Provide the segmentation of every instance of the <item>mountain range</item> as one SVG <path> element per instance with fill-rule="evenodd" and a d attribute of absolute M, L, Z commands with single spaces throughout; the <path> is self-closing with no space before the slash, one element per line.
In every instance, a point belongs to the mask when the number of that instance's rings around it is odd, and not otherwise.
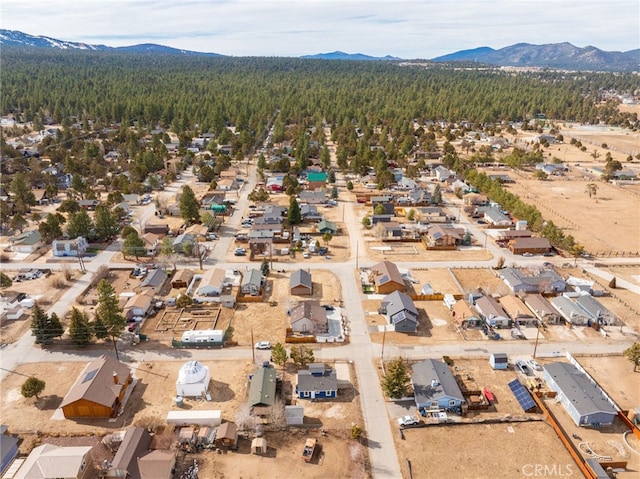
<path fill-rule="evenodd" d="M 565 42 L 561 43 L 537 45 L 520 43 L 499 49 L 494 49 L 486 46 L 468 50 L 464 50 L 431 59 L 432 62 L 445 63 L 475 63 L 498 66 L 533 67 L 573 70 L 604 71 L 640 71 L 640 49 L 623 52 L 604 51 L 592 46 L 581 48 Z M 71 50 L 102 51 L 114 51 L 140 53 L 191 55 L 218 57 L 225 56 L 217 53 L 207 53 L 185 50 L 154 44 L 141 44 L 119 47 L 65 41 L 43 36 L 35 36 L 17 31 L 0 29 L 0 44 L 4 46 L 14 46 Z M 358 53 L 352 54 L 339 51 L 328 53 L 301 56 L 301 58 L 310 59 L 369 61 L 400 61 L 405 59 L 390 56 L 376 57 Z"/>

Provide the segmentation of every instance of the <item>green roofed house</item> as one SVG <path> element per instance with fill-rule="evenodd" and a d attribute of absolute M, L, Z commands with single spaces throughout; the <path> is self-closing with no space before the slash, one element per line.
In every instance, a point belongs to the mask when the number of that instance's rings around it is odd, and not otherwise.
<path fill-rule="evenodd" d="M 324 234 L 327 232 L 332 233 L 330 234 L 335 235 L 337 231 L 337 227 L 336 224 L 328 220 L 324 219 L 318 223 L 317 228 L 320 233 Z"/>
<path fill-rule="evenodd" d="M 307 189 L 312 190 L 323 188 L 326 186 L 327 179 L 328 177 L 327 173 L 323 172 L 308 172 L 307 175 L 307 183 L 308 181 Z"/>
<path fill-rule="evenodd" d="M 276 370 L 265 363 L 262 367 L 254 371 L 250 378 L 249 393 L 248 402 L 250 407 L 254 408 L 254 413 L 256 408 L 269 408 L 274 404 L 276 389 Z"/>

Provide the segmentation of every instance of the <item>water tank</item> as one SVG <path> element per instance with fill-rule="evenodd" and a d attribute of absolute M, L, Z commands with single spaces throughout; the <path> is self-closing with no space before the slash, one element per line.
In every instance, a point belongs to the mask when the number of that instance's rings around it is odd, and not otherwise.
<path fill-rule="evenodd" d="M 183 397 L 181 396 L 176 396 L 175 399 L 175 403 L 177 407 L 183 407 Z"/>

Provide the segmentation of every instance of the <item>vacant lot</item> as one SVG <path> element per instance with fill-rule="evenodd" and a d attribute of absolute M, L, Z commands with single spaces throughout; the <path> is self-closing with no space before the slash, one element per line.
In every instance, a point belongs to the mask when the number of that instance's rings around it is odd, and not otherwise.
<path fill-rule="evenodd" d="M 633 373 L 633 366 L 631 362 L 625 358 L 620 356 L 598 357 L 590 357 L 586 356 L 577 358 L 579 362 L 623 410 L 629 410 L 637 406 L 640 399 L 640 393 L 638 390 L 638 382 L 640 378 L 640 373 Z"/>
<path fill-rule="evenodd" d="M 565 471 L 577 472 L 574 462 L 550 426 L 542 422 L 529 422 L 525 423 L 494 424 L 430 427 L 418 429 L 409 429 L 404 431 L 405 441 L 396 438 L 396 444 L 404 478 L 425 479 L 436 478 L 449 479 L 469 478 L 480 479 L 509 479 L 526 478 L 532 464 L 558 465 Z M 412 477 L 409 473 L 408 464 L 411 463 Z M 500 445 L 495 447 L 488 445 Z"/>

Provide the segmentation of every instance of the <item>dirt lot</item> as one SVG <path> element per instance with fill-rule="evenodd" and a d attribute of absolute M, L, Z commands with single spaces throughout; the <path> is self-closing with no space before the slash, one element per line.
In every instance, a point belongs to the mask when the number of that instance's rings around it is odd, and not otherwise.
<path fill-rule="evenodd" d="M 84 367 L 85 363 L 31 364 L 18 366 L 17 374 L 10 375 L 2 384 L 2 416 L 12 433 L 20 434 L 23 439 L 22 452 L 27 452 L 37 443 L 33 431 L 39 431 L 38 442 L 48 442 L 48 436 L 102 435 L 132 425 L 141 425 L 154 428 L 162 425 L 168 411 L 177 409 L 174 403 L 175 391 L 173 385 L 183 361 L 166 361 L 133 365 L 138 382 L 126 406 L 125 413 L 114 421 L 102 420 L 50 420 L 68 390 Z M 238 452 L 219 455 L 209 452 L 186 456 L 189 461 L 196 457 L 201 463 L 201 478 L 239 477 L 237 472 L 242 470 L 242 477 L 290 477 L 290 471 L 297 471 L 301 477 L 367 477 L 363 472 L 363 450 L 359 444 L 350 440 L 348 434 L 351 423 L 362 423 L 356 386 L 340 392 L 337 401 L 311 403 L 304 400 L 306 428 L 295 428 L 287 432 L 267 431 L 266 435 L 269 445 L 269 453 L 263 457 L 249 455 L 249 440 L 241 440 Z M 184 410 L 220 409 L 224 420 L 237 422 L 237 414 L 246 395 L 248 374 L 256 368 L 250 362 L 236 361 L 202 361 L 211 370 L 212 380 L 209 390 L 212 397 L 211 402 L 185 398 Z M 21 374 L 56 379 L 48 381 L 41 399 L 24 399 L 18 391 L 25 377 Z M 299 457 L 302 444 L 307 436 L 318 438 L 321 447 L 311 464 L 304 463 Z M 286 376 L 287 382 L 295 377 L 293 371 Z M 321 429 L 326 430 L 326 435 L 321 434 Z M 290 384 L 285 390 L 293 390 Z"/>
<path fill-rule="evenodd" d="M 455 276 L 462 287 L 465 294 L 476 290 L 480 287 L 486 294 L 495 295 L 502 295 L 509 294 L 510 291 L 507 285 L 496 275 L 494 271 L 486 268 L 473 269 L 456 269 L 452 270 Z"/>
<path fill-rule="evenodd" d="M 58 300 L 70 285 L 71 283 L 66 280 L 63 272 L 52 272 L 48 277 L 43 276 L 37 279 L 19 282 L 14 282 L 8 290 L 1 291 L 4 296 L 10 291 L 13 292 L 25 293 L 28 297 L 37 301 L 38 305 L 46 311 L 50 308 L 53 303 Z M 25 313 L 20 319 L 14 320 L 2 320 L 0 323 L 0 344 L 9 344 L 14 342 L 24 335 L 24 334 L 30 327 L 30 310 L 25 308 Z M 5 271 L 12 278 L 18 271 Z"/>
<path fill-rule="evenodd" d="M 638 382 L 640 378 L 640 373 L 633 373 L 633 367 L 631 362 L 625 358 L 620 356 L 600 357 L 591 357 L 585 356 L 576 358 L 583 367 L 584 367 L 623 410 L 628 410 L 637 406 L 640 402 L 640 392 L 638 389 Z"/>
<path fill-rule="evenodd" d="M 404 430 L 405 441 L 395 439 L 404 479 L 410 477 L 406 461 L 410 461 L 414 479 L 440 478 L 445 479 L 472 478 L 477 479 L 507 479 L 526 478 L 532 471 L 531 465 L 540 464 L 557 465 L 567 477 L 571 471 L 578 476 L 577 467 L 550 426 L 542 422 L 495 424 L 432 427 Z M 499 445 L 496 451 L 479 446 L 483 444 Z"/>

